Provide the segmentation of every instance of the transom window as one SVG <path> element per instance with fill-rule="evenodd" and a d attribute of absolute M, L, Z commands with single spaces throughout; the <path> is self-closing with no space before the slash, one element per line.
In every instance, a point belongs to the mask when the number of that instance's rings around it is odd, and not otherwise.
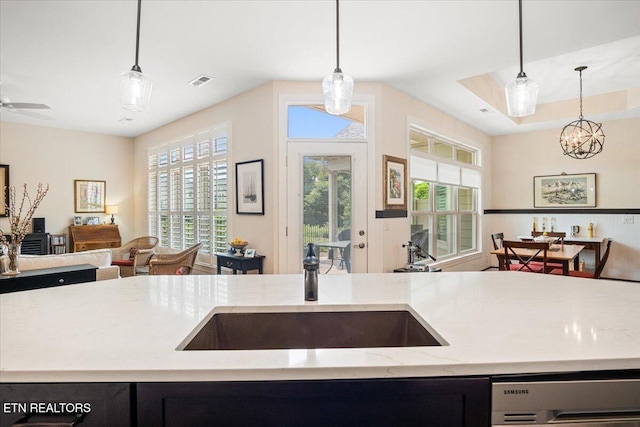
<path fill-rule="evenodd" d="M 160 238 L 160 246 L 176 250 L 183 250 L 199 242 L 203 244 L 199 254 L 210 254 L 227 250 L 227 197 L 228 167 L 227 163 L 228 133 L 228 125 L 223 125 L 199 133 L 186 136 L 150 149 L 148 157 L 148 186 L 149 234 Z"/>
<path fill-rule="evenodd" d="M 357 105 L 353 104 L 349 112 L 339 116 L 331 115 L 325 111 L 324 105 L 288 105 L 287 110 L 288 126 L 287 131 L 289 139 L 362 139 L 366 138 L 366 124 L 365 105 Z"/>
<path fill-rule="evenodd" d="M 478 209 L 478 194 L 480 186 L 480 168 L 476 165 L 478 150 L 430 133 L 422 129 L 411 126 L 410 133 L 411 220 L 410 240 L 418 245 L 426 252 L 440 260 L 471 253 L 477 251 Z"/>

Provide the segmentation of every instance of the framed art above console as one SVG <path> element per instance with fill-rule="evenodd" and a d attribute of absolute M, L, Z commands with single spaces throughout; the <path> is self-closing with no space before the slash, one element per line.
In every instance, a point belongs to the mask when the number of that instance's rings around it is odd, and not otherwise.
<path fill-rule="evenodd" d="M 534 176 L 534 208 L 565 208 L 596 207 L 596 173 L 574 174 L 563 174 L 559 175 Z"/>

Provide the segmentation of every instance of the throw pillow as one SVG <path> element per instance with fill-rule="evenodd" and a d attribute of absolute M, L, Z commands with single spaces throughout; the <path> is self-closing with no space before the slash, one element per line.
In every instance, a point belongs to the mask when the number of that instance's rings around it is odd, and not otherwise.
<path fill-rule="evenodd" d="M 189 269 L 186 267 L 183 266 L 176 269 L 175 274 L 178 275 L 188 275 L 189 273 L 188 274 Z"/>
<path fill-rule="evenodd" d="M 136 248 L 131 248 L 129 254 L 129 260 L 132 261 L 135 259 L 136 254 L 138 251 L 138 249 Z"/>

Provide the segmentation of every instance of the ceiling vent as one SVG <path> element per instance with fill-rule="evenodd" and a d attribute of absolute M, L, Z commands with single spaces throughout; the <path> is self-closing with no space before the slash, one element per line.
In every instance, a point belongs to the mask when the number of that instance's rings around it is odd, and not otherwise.
<path fill-rule="evenodd" d="M 214 78 L 203 74 L 190 81 L 189 84 L 195 87 L 200 87 L 207 83 L 213 79 Z"/>

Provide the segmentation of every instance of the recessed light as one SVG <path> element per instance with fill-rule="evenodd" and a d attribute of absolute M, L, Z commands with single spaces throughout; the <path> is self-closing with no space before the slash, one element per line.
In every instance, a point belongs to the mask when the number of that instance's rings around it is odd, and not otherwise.
<path fill-rule="evenodd" d="M 189 84 L 195 87 L 199 87 L 202 86 L 207 83 L 213 79 L 214 78 L 209 76 L 202 74 L 190 81 Z"/>

